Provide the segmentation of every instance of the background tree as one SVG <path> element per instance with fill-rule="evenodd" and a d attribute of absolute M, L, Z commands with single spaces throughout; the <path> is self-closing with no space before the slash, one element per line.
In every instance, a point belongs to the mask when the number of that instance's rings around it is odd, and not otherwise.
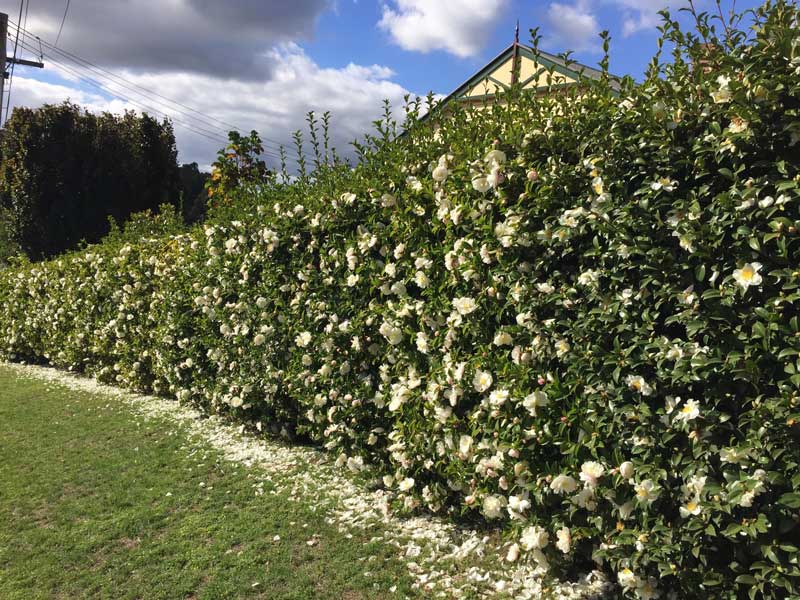
<path fill-rule="evenodd" d="M 129 112 L 122 115 L 89 113 L 71 102 L 34 109 L 16 109 L 9 120 L 0 146 L 3 158 L 0 168 L 0 201 L 7 211 L 11 238 L 34 260 L 52 256 L 74 247 L 82 240 L 91 243 L 99 240 L 109 232 L 109 217 L 122 224 L 131 213 L 155 208 L 164 203 L 178 205 L 180 187 L 174 134 L 171 122 Z"/>
<path fill-rule="evenodd" d="M 211 174 L 199 170 L 199 165 L 195 162 L 180 165 L 179 172 L 181 189 L 183 218 L 186 223 L 194 223 L 202 220 L 206 212 L 208 195 L 205 186 Z"/>

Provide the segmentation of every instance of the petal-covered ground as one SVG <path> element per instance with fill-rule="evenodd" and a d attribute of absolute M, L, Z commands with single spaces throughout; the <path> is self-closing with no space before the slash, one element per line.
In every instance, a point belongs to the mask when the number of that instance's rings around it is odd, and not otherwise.
<path fill-rule="evenodd" d="M 601 593 L 606 580 L 597 572 L 573 582 L 556 582 L 530 563 L 507 561 L 513 554 L 496 533 L 470 530 L 433 517 L 407 518 L 392 514 L 383 490 L 370 491 L 369 468 L 356 474 L 335 466 L 328 455 L 313 449 L 255 436 L 217 418 L 204 418 L 196 411 L 170 400 L 130 393 L 55 369 L 7 364 L 0 366 L 0 474 L 5 485 L 0 493 L 0 564 L 0 595 L 5 598 L 58 597 L 235 597 L 301 598 L 444 597 L 587 598 Z"/>

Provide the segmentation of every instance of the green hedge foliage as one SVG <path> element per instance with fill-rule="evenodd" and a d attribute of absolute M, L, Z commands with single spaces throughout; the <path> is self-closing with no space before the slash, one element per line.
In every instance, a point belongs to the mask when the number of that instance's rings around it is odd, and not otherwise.
<path fill-rule="evenodd" d="M 136 389 L 150 390 L 324 445 L 352 470 L 376 464 L 399 506 L 505 522 L 512 553 L 562 573 L 593 561 L 605 566 L 629 597 L 778 598 L 800 593 L 797 541 L 800 537 L 800 407 L 799 245 L 800 193 L 800 33 L 797 7 L 780 1 L 758 10 L 751 35 L 731 30 L 711 45 L 701 43 L 711 33 L 700 16 L 698 38 L 665 21 L 665 48 L 675 48 L 667 66 L 655 59 L 644 84 L 588 82 L 578 90 L 531 97 L 422 123 L 394 141 L 391 120 L 381 124 L 357 168 L 324 167 L 292 184 L 244 188 L 206 224 L 182 235 L 102 244 L 56 260 L 0 273 L 0 352 L 7 359 L 43 360 Z"/>

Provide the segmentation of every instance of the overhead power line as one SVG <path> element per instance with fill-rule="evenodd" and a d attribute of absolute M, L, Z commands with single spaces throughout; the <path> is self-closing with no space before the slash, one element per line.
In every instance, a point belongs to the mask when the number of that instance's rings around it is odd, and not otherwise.
<path fill-rule="evenodd" d="M 213 117 L 176 100 L 167 97 L 153 90 L 140 85 L 70 52 L 45 41 L 22 28 L 27 34 L 36 38 L 43 46 L 60 55 L 67 60 L 92 72 L 97 76 L 103 76 L 113 81 L 123 87 L 139 95 L 148 96 L 152 99 L 157 98 L 157 103 L 180 113 L 190 112 L 197 116 L 190 117 L 204 122 L 206 126 L 218 128 L 218 124 L 242 133 L 248 130 L 247 129 L 221 119 Z M 273 146 L 276 151 L 283 145 L 280 141 L 261 136 L 265 146 Z"/>
<path fill-rule="evenodd" d="M 59 68 L 70 75 L 105 93 L 131 104 L 141 110 L 166 117 L 173 121 L 177 126 L 218 143 L 227 144 L 227 130 L 214 125 L 206 120 L 202 120 L 169 106 L 163 102 L 154 101 L 156 105 L 160 104 L 162 108 L 153 105 L 119 90 L 118 87 L 126 88 L 139 96 L 143 95 L 134 85 L 121 78 L 117 81 L 101 72 L 96 72 L 83 66 L 79 63 L 73 64 L 67 63 L 65 58 L 55 52 L 40 50 L 42 54 Z M 280 151 L 265 147 L 263 154 L 276 160 L 281 160 Z M 25 42 L 23 47 L 36 53 L 37 49 L 29 42 Z M 295 158 L 286 155 L 286 161 L 297 162 Z M 147 102 L 154 102 L 149 98 Z"/>
<path fill-rule="evenodd" d="M 59 41 L 64 25 L 70 5 L 70 0 L 67 0 L 65 9 L 59 29 L 55 42 L 55 45 L 57 45 Z"/>

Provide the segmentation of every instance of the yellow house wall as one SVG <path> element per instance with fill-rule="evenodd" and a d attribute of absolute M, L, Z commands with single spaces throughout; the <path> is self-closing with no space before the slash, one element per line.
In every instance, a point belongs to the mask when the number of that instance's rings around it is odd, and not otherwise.
<path fill-rule="evenodd" d="M 536 62 L 525 57 L 522 57 L 520 69 L 520 81 L 524 81 L 534 76 L 537 72 L 542 71 L 537 78 L 528 83 L 525 87 L 525 89 L 543 87 L 548 85 L 548 79 L 549 75 L 546 69 L 544 69 Z M 576 82 L 574 78 L 569 77 L 557 72 L 553 72 L 552 77 L 552 84 L 558 84 Z"/>

